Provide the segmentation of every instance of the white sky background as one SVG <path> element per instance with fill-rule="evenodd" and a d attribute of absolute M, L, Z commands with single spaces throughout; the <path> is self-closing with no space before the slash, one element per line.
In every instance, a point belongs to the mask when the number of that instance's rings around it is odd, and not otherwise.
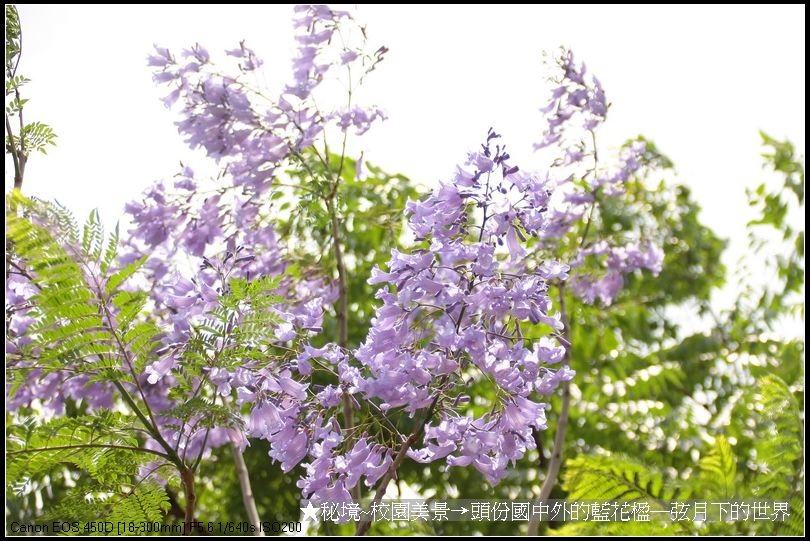
<path fill-rule="evenodd" d="M 548 99 L 540 53 L 566 44 L 600 79 L 613 106 L 600 136 L 602 145 L 617 146 L 629 137 L 644 134 L 675 162 L 680 181 L 689 185 L 704 210 L 702 219 L 723 237 L 732 238 L 737 256 L 744 247 L 744 225 L 749 216 L 743 189 L 764 179 L 758 130 L 793 141 L 803 156 L 805 145 L 805 6 L 602 7 L 598 6 L 399 7 L 366 5 L 358 7 L 356 17 L 367 24 L 371 45 L 384 44 L 391 50 L 364 90 L 364 102 L 383 106 L 391 118 L 359 140 L 367 159 L 389 171 L 403 173 L 426 186 L 447 177 L 468 150 L 477 146 L 491 125 L 504 136 L 516 164 L 532 164 L 531 146 L 544 128 L 538 110 Z M 293 49 L 290 6 L 59 6 L 19 5 L 24 40 L 20 72 L 33 80 L 24 89 L 26 121 L 42 120 L 58 132 L 58 145 L 45 156 L 32 156 L 26 171 L 24 193 L 57 199 L 83 217 L 97 206 L 108 223 L 117 221 L 126 200 L 134 199 L 154 180 L 176 174 L 179 160 L 199 166 L 207 159 L 186 149 L 173 124 L 175 116 L 164 108 L 145 62 L 154 42 L 175 50 L 200 42 L 216 57 L 243 39 L 265 60 L 269 80 L 288 80 Z"/>

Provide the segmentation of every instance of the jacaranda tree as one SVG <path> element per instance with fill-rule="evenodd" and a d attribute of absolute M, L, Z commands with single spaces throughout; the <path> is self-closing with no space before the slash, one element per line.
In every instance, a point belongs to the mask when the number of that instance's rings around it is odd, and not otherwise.
<path fill-rule="evenodd" d="M 272 90 L 254 84 L 263 61 L 243 42 L 218 57 L 199 45 L 177 52 L 159 47 L 147 58 L 182 137 L 216 163 L 220 174 L 202 179 L 187 165 L 170 181 L 155 184 L 126 207 L 128 229 L 106 236 L 96 213 L 80 228 L 66 208 L 22 195 L 24 131 L 15 136 L 7 121 L 7 149 L 15 158 L 15 188 L 7 199 L 7 488 L 19 517 L 80 521 L 181 523 L 188 535 L 194 520 L 247 520 L 257 530 L 264 516 L 297 518 L 299 500 L 320 504 L 382 499 L 395 481 L 436 496 L 518 494 L 528 498 L 593 497 L 604 470 L 617 479 L 636 466 L 612 449 L 646 462 L 671 443 L 643 419 L 660 419 L 659 428 L 685 420 L 681 405 L 709 378 L 721 379 L 722 399 L 731 401 L 740 376 L 707 363 L 731 351 L 756 355 L 751 325 L 764 309 L 772 320 L 793 297 L 768 293 L 757 310 L 729 315 L 712 337 L 682 337 L 666 310 L 693 302 L 701 314 L 710 314 L 709 294 L 723 283 L 722 242 L 697 220 L 698 209 L 684 187 L 653 186 L 672 164 L 650 141 L 635 136 L 609 156 L 596 143 L 610 106 L 600 82 L 565 48 L 548 57 L 553 91 L 538 120 L 537 148 L 549 165 L 540 172 L 522 170 L 511 157 L 502 134 L 483 125 L 481 146 L 460 159 L 457 171 L 421 196 L 410 180 L 369 164 L 346 149 L 386 117 L 383 109 L 363 104 L 362 83 L 382 65 L 387 48 L 370 46 L 366 30 L 349 13 L 318 5 L 295 7 L 296 46 L 292 81 Z M 799 372 L 763 380 L 762 395 L 797 406 L 794 383 Z M 11 85 L 15 114 L 22 115 L 16 52 L 7 41 L 7 96 Z M 643 470 L 658 491 L 667 485 L 654 468 L 687 468 L 681 456 Z M 711 475 L 729 447 L 720 437 L 701 465 Z M 793 259 L 780 262 L 791 293 L 803 291 Z M 794 193 L 803 195 L 803 168 L 791 156 L 776 167 L 792 167 Z M 373 524 L 363 519 L 350 527 L 322 524 L 325 531 L 366 533 Z M 796 353 L 797 344 L 775 338 L 758 346 Z M 612 391 L 630 379 L 646 382 L 630 391 L 633 403 Z M 471 532 L 469 523 L 447 523 L 433 532 Z M 38 509 L 29 500 L 48 488 L 47 504 Z M 562 487 L 556 484 L 566 456 L 572 456 Z M 683 364 L 702 354 L 707 362 L 693 369 Z M 645 488 L 636 497 L 666 498 Z M 803 450 L 791 447 L 791 461 L 801 461 Z M 781 232 L 786 224 L 763 218 Z M 740 435 L 738 446 L 757 446 Z M 774 206 L 762 188 L 766 210 Z"/>

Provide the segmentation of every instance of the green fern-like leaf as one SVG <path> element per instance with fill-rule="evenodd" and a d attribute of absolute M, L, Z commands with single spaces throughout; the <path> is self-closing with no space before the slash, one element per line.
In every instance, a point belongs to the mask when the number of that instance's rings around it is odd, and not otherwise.
<path fill-rule="evenodd" d="M 129 419 L 121 414 L 105 411 L 94 415 L 56 418 L 46 423 L 37 423 L 30 419 L 14 425 L 7 434 L 7 483 L 24 483 L 31 479 L 45 476 L 66 464 L 71 464 L 89 474 L 91 478 L 100 483 L 111 484 L 129 480 L 137 471 L 139 465 L 156 457 L 151 454 L 139 452 L 138 442 Z"/>
<path fill-rule="evenodd" d="M 670 480 L 656 468 L 621 455 L 582 455 L 567 462 L 563 486 L 571 500 L 623 500 L 627 501 L 642 500 L 649 501 L 651 506 L 657 505 L 662 506 L 661 502 L 687 497 L 689 492 Z"/>
<path fill-rule="evenodd" d="M 768 525 L 757 524 L 758 532 L 771 534 L 798 535 L 803 534 L 804 514 L 804 475 L 803 420 L 798 401 L 786 383 L 778 377 L 771 374 L 758 379 L 754 400 L 761 405 L 761 413 L 758 417 L 756 428 L 757 437 L 754 446 L 758 473 L 752 481 L 752 494 L 759 500 L 789 502 L 791 512 L 786 521 Z"/>
<path fill-rule="evenodd" d="M 758 383 L 758 396 L 763 408 L 763 413 L 758 428 L 759 437 L 756 442 L 757 461 L 761 464 L 764 475 L 755 490 L 757 497 L 783 498 L 802 482 L 804 469 L 800 466 L 803 459 L 802 418 L 798 403 L 785 382 L 771 374 L 760 379 Z"/>
<path fill-rule="evenodd" d="M 104 230 L 97 210 L 93 210 L 86 221 L 83 229 L 82 246 L 84 253 L 90 255 L 94 260 L 99 258 L 102 250 L 104 238 Z"/>
<path fill-rule="evenodd" d="M 108 276 L 103 276 L 114 259 L 117 239 L 114 235 L 105 246 L 103 230 L 97 213 L 92 212 L 81 233 L 71 215 L 60 207 L 29 200 L 15 194 L 7 214 L 8 237 L 13 251 L 13 256 L 38 291 L 32 299 L 34 323 L 27 332 L 32 341 L 18 354 L 19 359 L 34 360 L 37 368 L 47 372 L 70 369 L 71 373 L 89 373 L 96 378 L 101 370 L 117 366 L 125 360 L 140 368 L 152 361 L 151 355 L 159 329 L 139 319 L 146 301 L 146 294 L 122 290 L 121 286 L 140 269 L 143 259 L 132 262 Z M 16 387 L 28 376 L 23 362 L 20 370 L 13 370 Z"/>
<path fill-rule="evenodd" d="M 670 502 L 678 500 L 687 500 L 691 495 L 691 487 L 670 478 L 656 467 L 622 455 L 581 455 L 566 462 L 566 469 L 563 479 L 563 487 L 567 492 L 569 501 L 636 501 L 648 503 L 652 511 L 669 511 Z M 584 522 L 567 524 L 561 528 L 552 532 L 556 535 L 661 535 L 691 532 L 688 524 L 681 522 L 656 522 L 627 522 L 605 523 Z"/>
<path fill-rule="evenodd" d="M 24 152 L 38 151 L 46 155 L 48 145 L 55 145 L 57 136 L 51 127 L 41 122 L 32 122 L 24 126 L 18 139 L 24 143 Z"/>
<path fill-rule="evenodd" d="M 162 522 L 165 514 L 169 507 L 169 501 L 165 490 L 155 482 L 145 482 L 139 484 L 130 491 L 118 496 L 105 520 L 115 523 L 123 522 L 128 524 L 132 523 L 136 524 Z"/>
<path fill-rule="evenodd" d="M 32 297 L 34 322 L 28 332 L 32 342 L 22 350 L 20 358 L 35 360 L 37 368 L 47 371 L 58 371 L 69 367 L 76 373 L 91 371 L 98 367 L 93 363 L 100 358 L 115 356 L 115 351 L 96 301 L 96 295 L 87 282 L 86 275 L 80 264 L 45 226 L 19 214 L 13 208 L 7 215 L 8 238 L 13 248 L 14 256 L 19 262 L 18 266 L 25 269 L 38 293 Z M 26 213 L 30 215 L 37 210 L 31 202 L 23 202 Z M 25 370 L 13 371 L 16 377 L 26 378 Z M 40 214 L 37 221 L 42 222 L 49 218 Z"/>
<path fill-rule="evenodd" d="M 132 485 L 124 486 L 120 491 L 110 493 L 107 486 L 81 480 L 58 504 L 46 510 L 42 517 L 37 518 L 39 523 L 49 523 L 53 521 L 78 523 L 77 529 L 71 532 L 75 535 L 109 536 L 113 534 L 143 535 L 160 530 L 165 514 L 169 507 L 169 501 L 165 489 L 153 480 L 149 479 Z M 103 522 L 112 523 L 114 530 L 110 532 L 105 530 Z M 125 529 L 119 532 L 119 525 Z"/>
<path fill-rule="evenodd" d="M 736 487 L 736 459 L 728 440 L 723 436 L 718 436 L 709 454 L 700 460 L 700 482 L 704 492 L 703 497 L 714 497 L 719 500 L 727 500 L 734 499 L 737 494 Z"/>

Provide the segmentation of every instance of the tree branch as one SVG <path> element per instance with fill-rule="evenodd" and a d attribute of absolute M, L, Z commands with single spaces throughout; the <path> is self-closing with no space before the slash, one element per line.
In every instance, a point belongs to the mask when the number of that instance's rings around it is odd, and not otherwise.
<path fill-rule="evenodd" d="M 6 113 L 5 120 L 6 130 L 9 137 L 9 143 L 7 147 L 8 152 L 12 155 L 13 164 L 15 173 L 14 178 L 14 189 L 21 189 L 23 181 L 24 167 L 24 156 L 20 150 L 19 155 L 17 148 L 8 113 Z"/>
<path fill-rule="evenodd" d="M 119 381 L 112 381 L 116 387 L 152 436 L 165 451 L 180 471 L 184 468 L 184 463 L 175 450 L 163 437 L 160 431 L 160 426 L 157 422 L 149 404 L 146 395 L 140 382 L 128 349 L 116 330 L 113 317 L 108 308 L 105 297 L 101 293 L 98 298 L 102 317 L 106 318 L 108 330 L 112 335 L 123 357 L 148 414 L 148 421 L 130 395 Z M 103 286 L 94 278 L 97 291 L 104 291 Z"/>
<path fill-rule="evenodd" d="M 194 474 L 192 470 L 188 468 L 184 468 L 180 471 L 182 483 L 186 501 L 185 514 L 183 532 L 183 536 L 191 535 L 192 531 L 192 525 L 194 521 L 194 514 L 196 502 L 196 496 L 194 486 Z"/>
<path fill-rule="evenodd" d="M 239 480 L 241 493 L 245 509 L 247 513 L 249 522 L 255 527 L 254 536 L 265 536 L 261 524 L 251 486 L 248 470 L 244 460 L 242 452 L 236 445 L 232 443 L 231 448 L 233 458 L 237 474 Z"/>
<path fill-rule="evenodd" d="M 562 403 L 555 436 L 553 449 L 549 462 L 547 474 L 540 491 L 539 500 L 547 500 L 556 484 L 562 462 L 569 415 L 570 401 L 570 382 L 566 381 L 562 387 Z M 564 285 L 560 284 L 558 288 L 559 292 L 561 319 L 564 325 L 563 332 L 564 339 L 570 343 L 570 323 L 566 314 L 565 293 Z M 539 518 L 532 514 L 528 527 L 528 535 L 534 536 L 538 534 L 539 524 Z M 566 348 L 566 352 L 562 363 L 564 367 L 568 367 L 570 363 L 570 348 Z M 540 463 L 544 462 L 541 451 Z"/>
<path fill-rule="evenodd" d="M 421 428 L 409 436 L 403 443 L 397 455 L 388 470 L 379 483 L 373 501 L 372 505 L 377 503 L 381 500 L 385 493 L 388 485 L 395 475 L 398 468 L 407 456 L 407 452 L 416 440 L 421 430 Z M 371 520 L 364 520 L 358 524 L 355 536 L 362 536 L 367 533 L 371 526 Z"/>
<path fill-rule="evenodd" d="M 339 223 L 335 204 L 334 191 L 325 199 L 331 222 L 331 231 L 333 248 L 338 275 L 338 301 L 336 311 L 336 315 L 338 326 L 338 346 L 344 350 L 348 349 L 348 296 L 346 271 L 340 238 Z M 342 400 L 344 423 L 346 430 L 350 430 L 354 427 L 354 423 L 351 397 L 344 393 Z M 351 490 L 353 499 L 360 501 L 361 491 L 359 484 Z M 336 186 L 339 179 L 335 181 Z"/>
<path fill-rule="evenodd" d="M 146 448 L 122 445 L 114 444 L 96 444 L 89 443 L 85 444 L 77 444 L 57 446 L 41 448 L 31 448 L 12 451 L 8 451 L 5 455 L 10 456 L 41 452 L 47 452 L 64 450 L 96 448 L 126 450 L 151 454 L 158 456 L 166 460 L 172 460 L 167 454 L 159 451 Z"/>
<path fill-rule="evenodd" d="M 444 375 L 441 379 L 438 387 L 436 396 L 427 411 L 423 419 L 419 422 L 417 427 L 414 431 L 403 443 L 397 455 L 386 473 L 378 484 L 372 504 L 373 505 L 379 502 L 384 495 L 389 483 L 395 476 L 398 468 L 404 460 L 408 451 L 421 435 L 423 433 L 425 426 L 431 418 L 442 395 L 441 389 L 447 381 L 449 375 Z M 365 520 L 358 523 L 355 535 L 360 536 L 365 535 L 371 526 L 371 520 Z"/>
<path fill-rule="evenodd" d="M 130 407 L 149 433 L 161 446 L 166 452 L 166 457 L 180 469 L 183 467 L 183 461 L 171 446 L 165 440 L 160 433 L 157 426 L 152 426 L 146 417 L 137 405 L 132 397 L 118 380 L 112 380 L 114 386 L 118 389 L 127 405 Z"/>

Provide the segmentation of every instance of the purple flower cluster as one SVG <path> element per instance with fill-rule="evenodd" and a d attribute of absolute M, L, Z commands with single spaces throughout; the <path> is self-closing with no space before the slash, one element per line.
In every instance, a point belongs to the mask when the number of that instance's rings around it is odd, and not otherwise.
<path fill-rule="evenodd" d="M 626 182 L 639 170 L 646 147 L 645 143 L 637 141 L 624 146 L 621 150 L 616 167 L 601 169 L 597 161 L 596 131 L 606 119 L 608 108 L 605 93 L 598 79 L 588 73 L 584 64 L 577 63 L 571 50 L 563 49 L 556 59 L 558 74 L 553 80 L 557 86 L 553 91 L 551 100 L 541 111 L 546 115 L 547 123 L 542 139 L 534 148 L 556 147 L 562 152 L 552 163 L 552 169 L 559 171 L 555 185 L 556 199 L 550 203 L 548 238 L 552 240 L 572 232 L 583 231 L 577 251 L 570 256 L 571 275 L 571 291 L 588 304 L 599 300 L 605 304 L 611 304 L 624 284 L 624 275 L 645 268 L 657 275 L 661 269 L 664 254 L 652 239 L 611 240 L 609 235 L 602 235 L 595 243 L 586 237 L 599 198 L 616 198 L 624 195 Z M 600 261 L 600 269 L 595 269 L 585 264 L 588 259 Z M 590 134 L 591 142 L 583 140 L 584 134 Z M 592 159 L 594 164 L 585 164 Z"/>
<path fill-rule="evenodd" d="M 527 256 L 529 239 L 545 236 L 545 212 L 551 189 L 545 178 L 529 175 L 508 164 L 509 154 L 496 143 L 499 136 L 491 131 L 481 150 L 470 154 L 464 167 L 460 167 L 451 182 L 441 184 L 428 198 L 408 205 L 409 227 L 426 247 L 407 254 L 393 251 L 387 273 L 376 268 L 369 282 L 390 285 L 377 293 L 382 302 L 366 342 L 354 353 L 369 374 L 356 385 L 366 400 L 380 400 L 382 409 L 401 407 L 410 414 L 427 407 L 439 420 L 426 425 L 423 448 L 409 451 L 409 456 L 424 463 L 446 458 L 449 465 L 474 465 L 493 483 L 504 475 L 507 465 L 535 446 L 530 429 L 545 429 L 545 406 L 531 397 L 553 393 L 558 384 L 573 377 L 573 370 L 557 365 L 563 358 L 565 349 L 549 337 L 530 343 L 522 338 L 521 326 L 543 323 L 553 332 L 563 329 L 559 317 L 552 314 L 548 283 L 566 279 L 567 266 L 553 261 L 532 267 Z M 499 401 L 490 413 L 474 419 L 463 413 L 469 397 L 463 394 L 471 380 L 489 380 L 495 385 Z"/>
<path fill-rule="evenodd" d="M 571 284 L 572 291 L 586 303 L 593 303 L 598 299 L 607 305 L 611 304 L 624 285 L 624 275 L 637 270 L 646 269 L 657 275 L 661 271 L 663 260 L 663 253 L 658 246 L 650 242 L 641 243 L 633 242 L 623 246 L 609 246 L 605 241 L 601 241 L 581 250 L 578 254 L 578 262 L 589 256 L 603 256 L 607 268 L 604 273 L 596 274 L 587 274 L 579 273 L 572 279 Z"/>
<path fill-rule="evenodd" d="M 125 240 L 129 252 L 122 260 L 123 264 L 148 254 L 146 266 L 156 302 L 162 302 L 167 286 L 163 281 L 175 269 L 170 265 L 185 253 L 194 257 L 210 256 L 241 247 L 256 259 L 244 269 L 245 276 L 281 275 L 287 267 L 289 257 L 267 216 L 272 214 L 272 200 L 266 196 L 282 167 L 297 163 L 305 149 L 326 135 L 325 130 L 329 124 L 341 131 L 352 129 L 359 134 L 365 133 L 374 122 L 386 117 L 380 109 L 356 107 L 324 111 L 315 105 L 315 93 L 328 76 L 350 71 L 361 76 L 373 70 L 382 58 L 386 48 L 379 48 L 373 55 L 364 52 L 365 34 L 346 12 L 332 10 L 319 4 L 295 7 L 297 53 L 293 63 L 293 79 L 274 100 L 246 83 L 243 77 L 263 64 L 245 43 L 225 53 L 238 62 L 237 74 L 229 75 L 212 62 L 211 55 L 200 45 L 184 50 L 177 59 L 168 49 L 157 47 L 147 61 L 156 69 L 154 79 L 171 90 L 165 100 L 169 107 L 180 102 L 182 118 L 177 123 L 178 129 L 191 147 L 201 147 L 223 167 L 223 176 L 230 184 L 223 186 L 220 178 L 212 189 L 197 179 L 190 167 L 184 167 L 174 180 L 174 193 L 158 182 L 146 192 L 142 200 L 129 203 L 126 208 L 132 222 L 131 237 Z M 322 289 L 319 295 L 327 302 L 333 295 L 331 284 L 324 283 L 322 276 L 312 276 L 307 284 L 288 284 L 287 291 Z"/>
<path fill-rule="evenodd" d="M 350 500 L 349 491 L 362 479 L 372 487 L 389 467 L 403 437 L 391 444 L 372 443 L 367 434 L 352 437 L 328 410 L 338 407 L 344 394 L 376 405 L 382 415 L 398 408 L 414 416 L 421 410 L 429 412 L 422 448 L 408 450 L 409 457 L 424 463 L 444 459 L 451 466 L 475 465 L 494 484 L 504 475 L 508 465 L 534 446 L 531 430 L 545 428 L 545 405 L 536 398 L 553 393 L 557 386 L 573 377 L 573 371 L 562 363 L 566 350 L 551 336 L 562 328 L 559 317 L 552 314 L 547 283 L 566 279 L 567 265 L 550 261 L 530 268 L 527 248 L 533 238 L 545 235 L 542 203 L 550 196 L 547 182 L 509 165 L 507 152 L 496 144 L 498 136 L 491 132 L 481 150 L 472 154 L 450 182 L 441 184 L 429 197 L 408 205 L 409 227 L 424 247 L 405 253 L 394 250 L 387 270 L 375 269 L 369 282 L 387 285 L 377 293 L 382 302 L 365 343 L 350 355 L 333 345 L 318 349 L 306 346 L 297 359 L 298 372 L 306 377 L 314 364 L 330 367 L 339 380 L 314 395 L 308 415 L 282 395 L 254 403 L 251 426 L 264 426 L 266 417 L 272 418 L 277 431 L 268 437 L 273 447 L 272 454 L 287 467 L 304 460 L 306 453 L 289 437 L 306 432 L 311 461 L 306 464 L 306 477 L 299 483 L 306 497 L 315 501 Z M 491 412 L 475 419 L 466 415 L 469 399 L 464 393 L 472 380 L 492 382 L 500 399 Z M 552 334 L 532 342 L 522 338 L 522 327 L 544 323 Z M 278 415 L 294 407 L 295 415 Z"/>
<path fill-rule="evenodd" d="M 534 146 L 538 149 L 549 147 L 553 145 L 567 147 L 565 155 L 559 163 L 573 163 L 580 160 L 584 155 L 584 148 L 580 145 L 567 146 L 571 143 L 567 139 L 581 130 L 590 131 L 595 129 L 605 121 L 608 109 L 605 93 L 598 78 L 588 75 L 584 63 L 577 64 L 572 51 L 563 49 L 556 61 L 559 68 L 559 77 L 554 81 L 559 85 L 553 91 L 551 101 L 540 110 L 546 117 L 547 125 L 541 141 Z"/>
<path fill-rule="evenodd" d="M 339 67 L 354 68 L 357 74 L 367 73 L 380 57 L 380 50 L 374 58 L 363 51 L 362 44 L 355 46 L 347 39 L 343 39 L 353 21 L 347 12 L 333 10 L 321 5 L 304 5 L 295 7 L 297 53 L 293 63 L 293 81 L 286 85 L 278 97 L 273 99 L 247 85 L 240 75 L 225 75 L 212 63 L 209 53 L 199 45 L 182 52 L 179 61 L 165 48 L 157 47 L 149 59 L 149 64 L 157 69 L 154 77 L 157 82 L 168 86 L 170 90 L 164 101 L 169 107 L 181 101 L 183 119 L 177 123 L 178 129 L 191 147 L 202 147 L 207 154 L 223 164 L 236 186 L 243 186 L 248 193 L 262 194 L 268 190 L 279 167 L 292 155 L 314 144 L 330 121 L 345 131 L 351 125 L 363 134 L 375 119 L 385 117 L 377 108 L 365 109 L 355 106 L 349 111 L 323 111 L 314 105 L 314 94 L 329 72 Z M 255 70 L 262 64 L 251 49 L 242 42 L 239 48 L 227 51 L 228 55 L 237 59 L 241 74 Z M 334 40 L 336 34 L 340 34 L 341 40 Z"/>
<path fill-rule="evenodd" d="M 380 109 L 356 107 L 326 111 L 316 107 L 314 94 L 330 72 L 349 71 L 362 75 L 374 69 L 385 50 L 369 55 L 363 49 L 365 38 L 358 44 L 348 36 L 364 34 L 347 13 L 315 5 L 296 7 L 294 21 L 298 51 L 293 63 L 293 79 L 274 100 L 244 82 L 244 75 L 260 67 L 262 62 L 245 43 L 225 53 L 237 62 L 237 73 L 229 76 L 214 64 L 208 51 L 199 44 L 175 57 L 168 49 L 157 47 L 147 62 L 155 68 L 155 81 L 170 88 L 165 105 L 181 104 L 182 117 L 176 125 L 190 146 L 202 148 L 223 167 L 223 176 L 231 182 L 207 191 L 188 166 L 174 180 L 174 193 L 158 182 L 144 194 L 143 200 L 126 205 L 133 224 L 121 265 L 147 255 L 144 269 L 163 334 L 157 360 L 146 367 L 142 380 L 157 411 L 167 410 L 177 404 L 167 396 L 175 382 L 174 373 L 182 368 L 183 354 L 197 328 L 208 323 L 220 307 L 219 301 L 228 287 L 223 274 L 203 268 L 193 280 L 182 278 L 188 271 L 177 264 L 183 255 L 215 261 L 214 253 L 242 251 L 251 255 L 226 273 L 230 277 L 253 279 L 265 276 L 282 277 L 273 293 L 285 301 L 268 309 L 277 323 L 265 329 L 273 342 L 286 347 L 319 331 L 324 311 L 336 298 L 336 289 L 323 273 L 307 273 L 296 279 L 285 274 L 291 258 L 267 216 L 272 213 L 268 191 L 273 189 L 273 178 L 325 134 L 328 125 L 362 134 L 385 115 Z M 252 403 L 258 415 L 267 415 L 272 403 L 290 424 L 276 430 L 257 429 L 267 423 L 250 423 L 246 434 L 286 445 L 275 449 L 272 456 L 288 464 L 287 454 L 296 458 L 302 437 L 288 438 L 290 430 L 299 430 L 302 404 L 291 410 L 290 396 L 276 389 L 277 384 L 294 381 L 288 377 L 278 380 L 267 366 L 248 365 L 235 371 L 213 366 L 207 376 L 220 396 L 237 392 L 239 404 Z M 186 435 L 172 429 L 163 434 L 167 441 L 176 441 L 181 449 L 199 440 L 199 430 Z M 204 438 L 210 448 L 225 438 Z"/>

